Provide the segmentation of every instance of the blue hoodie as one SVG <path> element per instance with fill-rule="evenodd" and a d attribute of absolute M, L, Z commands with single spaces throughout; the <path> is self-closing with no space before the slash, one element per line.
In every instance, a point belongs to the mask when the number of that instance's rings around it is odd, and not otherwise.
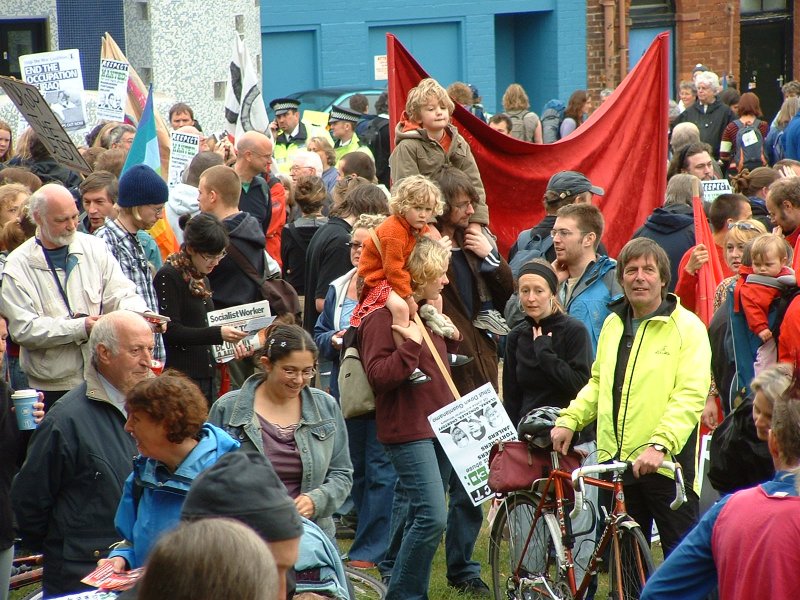
<path fill-rule="evenodd" d="M 109 554 L 109 558 L 120 556 L 126 560 L 130 569 L 141 567 L 145 562 L 152 548 L 160 536 L 178 525 L 182 506 L 191 484 L 197 475 L 215 463 L 222 455 L 239 447 L 239 443 L 221 429 L 206 422 L 201 429 L 199 442 L 178 467 L 174 473 L 170 473 L 164 465 L 158 461 L 141 455 L 134 459 L 133 471 L 125 483 L 123 493 L 115 518 L 115 526 L 124 541 Z M 141 494 L 134 492 L 134 485 L 139 486 Z"/>

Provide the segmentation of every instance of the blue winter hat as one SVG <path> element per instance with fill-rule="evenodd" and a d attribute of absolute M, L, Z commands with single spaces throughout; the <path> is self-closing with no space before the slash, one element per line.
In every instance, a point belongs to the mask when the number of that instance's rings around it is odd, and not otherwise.
<path fill-rule="evenodd" d="M 149 205 L 162 205 L 166 203 L 170 194 L 166 183 L 153 169 L 146 165 L 140 164 L 131 167 L 123 174 L 119 181 L 119 192 L 117 203 L 119 207 L 129 207 Z"/>

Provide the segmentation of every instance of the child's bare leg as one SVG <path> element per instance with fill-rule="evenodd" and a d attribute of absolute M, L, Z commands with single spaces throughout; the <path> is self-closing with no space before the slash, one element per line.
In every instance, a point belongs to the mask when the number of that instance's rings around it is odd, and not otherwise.
<path fill-rule="evenodd" d="M 386 306 L 392 315 L 393 324 L 403 327 L 408 327 L 410 323 L 410 311 L 409 306 L 406 301 L 395 292 L 391 290 L 386 302 Z M 393 336 L 396 346 L 400 346 L 404 342 L 404 338 L 396 332 L 393 332 Z"/>

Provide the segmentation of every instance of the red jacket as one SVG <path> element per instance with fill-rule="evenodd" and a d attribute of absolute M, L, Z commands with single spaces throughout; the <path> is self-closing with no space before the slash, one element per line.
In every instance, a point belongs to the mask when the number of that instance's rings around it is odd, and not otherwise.
<path fill-rule="evenodd" d="M 387 444 L 402 443 L 434 438 L 434 433 L 426 417 L 455 400 L 424 340 L 421 345 L 409 339 L 397 348 L 393 338 L 391 313 L 385 307 L 374 311 L 365 317 L 358 328 L 358 341 L 360 354 L 367 377 L 375 393 L 377 438 L 381 442 Z M 447 353 L 457 351 L 458 342 L 446 340 L 428 330 L 433 342 L 449 372 Z M 433 380 L 419 385 L 408 384 L 407 378 L 417 367 Z"/>
<path fill-rule="evenodd" d="M 266 241 L 265 248 L 268 254 L 282 267 L 281 248 L 281 236 L 283 228 L 286 223 L 286 189 L 278 178 L 272 176 L 269 180 L 270 192 L 272 205 L 271 208 L 271 217 L 266 236 Z"/>
<path fill-rule="evenodd" d="M 762 331 L 769 328 L 768 321 L 768 313 L 773 300 L 781 294 L 780 290 L 760 283 L 746 282 L 746 276 L 752 272 L 752 268 L 741 266 L 740 272 L 743 282 L 741 286 L 740 297 L 741 306 L 751 331 L 757 335 Z M 783 267 L 777 276 L 793 275 L 792 271 L 787 267 Z"/>

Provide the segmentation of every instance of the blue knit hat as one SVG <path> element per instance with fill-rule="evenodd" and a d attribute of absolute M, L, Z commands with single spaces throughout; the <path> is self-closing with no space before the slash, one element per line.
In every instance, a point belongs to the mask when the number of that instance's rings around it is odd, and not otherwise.
<path fill-rule="evenodd" d="M 119 207 L 128 207 L 165 204 L 168 200 L 169 192 L 167 185 L 161 177 L 151 168 L 143 164 L 139 164 L 131 167 L 123 174 L 119 181 L 119 192 L 117 203 Z"/>

